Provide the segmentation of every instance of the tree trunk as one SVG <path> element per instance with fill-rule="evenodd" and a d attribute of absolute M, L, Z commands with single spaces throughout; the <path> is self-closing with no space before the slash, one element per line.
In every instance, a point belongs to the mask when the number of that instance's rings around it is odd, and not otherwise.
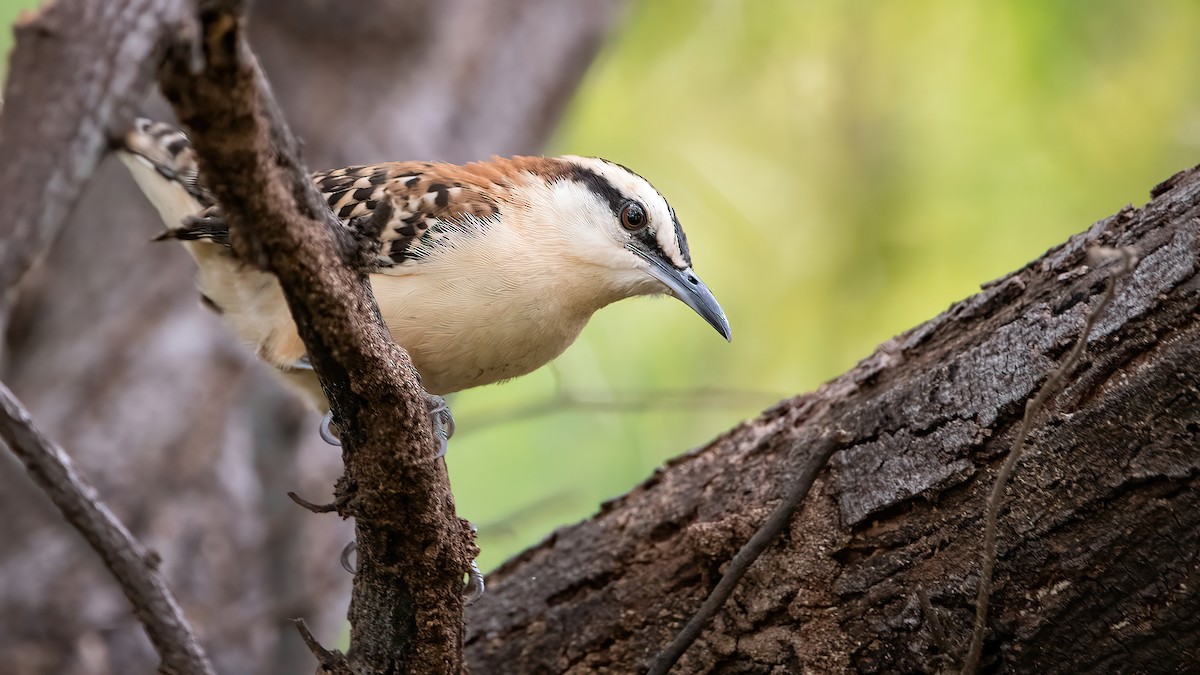
<path fill-rule="evenodd" d="M 114 510 L 148 546 L 161 552 L 167 576 L 221 673 L 304 672 L 314 663 L 289 618 L 307 617 L 319 639 L 332 644 L 344 621 L 350 579 L 338 564 L 338 551 L 353 537 L 349 524 L 303 511 L 284 496 L 289 489 L 321 501 L 340 472 L 340 454 L 316 438 L 316 417 L 302 409 L 198 302 L 192 283 L 193 265 L 177 246 L 149 244 L 162 225 L 122 169 L 109 162 L 92 178 L 71 219 L 47 257 L 25 278 L 7 325 L 0 361 L 0 376 L 26 403 L 41 426 L 68 450 Z M 539 149 L 615 17 L 620 2 L 561 3 L 553 0 L 374 2 L 369 12 L 355 12 L 332 0 L 259 0 L 251 26 L 254 44 L 314 167 L 420 157 L 458 160 Z M 7 673 L 149 672 L 157 661 L 126 602 L 94 556 L 5 454 L 0 475 L 0 512 L 13 515 L 0 524 L 0 658 Z M 71 61 L 53 56 L 71 48 L 79 62 L 96 64 L 83 80 L 110 84 L 154 63 L 106 58 L 106 51 L 141 45 L 150 1 L 106 0 L 102 3 L 61 0 L 49 9 L 53 29 L 19 37 L 11 82 L 48 83 L 66 81 Z M 33 138 L 68 138 L 78 130 L 68 115 L 21 109 L 12 95 L 5 116 L 29 120 L 27 138 L 3 138 L 7 152 L 25 141 L 29 157 L 74 156 L 74 148 L 51 143 L 35 147 Z M 45 58 L 20 59 L 36 42 Z M 75 36 L 73 30 L 92 36 L 119 35 L 109 42 Z M 167 114 L 158 101 L 148 106 L 151 116 Z M 87 91 L 69 87 L 60 100 Z M 97 27 L 119 25 L 109 34 Z"/>
<path fill-rule="evenodd" d="M 489 595 L 470 611 L 469 660 L 476 672 L 502 672 L 518 663 L 522 672 L 636 672 L 644 670 L 719 580 L 727 563 L 790 486 L 822 432 L 839 427 L 847 439 L 780 540 L 768 548 L 678 667 L 677 673 L 930 672 L 962 663 L 974 616 L 985 503 L 1029 400 L 1072 347 L 1113 270 L 1088 267 L 1087 250 L 1095 246 L 1133 246 L 1140 260 L 1088 337 L 1087 352 L 1037 421 L 1007 492 L 999 522 L 999 549 L 983 666 L 995 672 L 1185 672 L 1200 659 L 1200 482 L 1200 327 L 1197 323 L 1200 170 L 1192 169 L 1155 188 L 1155 199 L 1142 210 L 1126 209 L 924 324 L 889 341 L 852 370 L 816 391 L 781 404 L 665 468 L 631 493 L 605 505 L 595 519 L 561 530 L 491 575 Z"/>

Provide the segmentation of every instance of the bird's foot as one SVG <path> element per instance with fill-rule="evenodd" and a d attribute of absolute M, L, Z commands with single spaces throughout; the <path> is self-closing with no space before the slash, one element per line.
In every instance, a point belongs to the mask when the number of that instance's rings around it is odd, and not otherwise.
<path fill-rule="evenodd" d="M 434 459 L 443 457 L 446 453 L 448 448 L 448 440 L 453 436 L 455 429 L 454 419 L 443 397 L 428 394 L 424 394 L 433 427 L 434 437 L 439 449 Z M 319 432 L 322 439 L 329 444 L 337 447 L 341 447 L 341 442 L 332 429 L 333 415 L 331 410 L 323 417 L 319 428 Z"/>
<path fill-rule="evenodd" d="M 464 604 L 470 606 L 480 599 L 485 593 L 486 588 L 484 578 L 476 562 L 471 560 L 467 574 L 468 578 L 463 588 Z M 343 548 L 340 558 L 342 567 L 351 574 L 357 574 L 357 564 L 351 561 L 351 557 L 355 555 L 357 550 L 357 542 L 352 540 Z"/>
<path fill-rule="evenodd" d="M 472 605 L 480 599 L 484 595 L 486 590 L 484 578 L 476 562 L 472 559 L 468 572 L 468 580 L 464 588 L 464 604 L 468 606 Z"/>
<path fill-rule="evenodd" d="M 434 439 L 439 449 L 434 459 L 443 457 L 446 453 L 448 448 L 448 441 L 453 435 L 455 431 L 455 421 L 443 397 L 425 393 L 424 395 L 433 426 Z"/>
<path fill-rule="evenodd" d="M 327 443 L 338 448 L 342 445 L 339 438 L 332 431 L 331 426 L 333 419 L 333 415 L 332 411 L 328 411 L 322 419 L 319 429 L 319 433 L 322 439 Z"/>

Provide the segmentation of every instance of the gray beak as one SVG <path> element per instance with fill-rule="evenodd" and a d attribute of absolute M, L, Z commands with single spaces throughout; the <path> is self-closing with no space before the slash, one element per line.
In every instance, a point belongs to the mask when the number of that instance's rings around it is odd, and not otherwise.
<path fill-rule="evenodd" d="M 703 318 L 727 340 L 731 342 L 731 330 L 727 319 L 718 302 L 706 285 L 697 277 L 690 267 L 681 270 L 673 267 L 656 256 L 641 251 L 634 247 L 629 247 L 631 251 L 637 253 L 649 263 L 649 273 L 668 287 L 674 296 L 678 298 Z"/>

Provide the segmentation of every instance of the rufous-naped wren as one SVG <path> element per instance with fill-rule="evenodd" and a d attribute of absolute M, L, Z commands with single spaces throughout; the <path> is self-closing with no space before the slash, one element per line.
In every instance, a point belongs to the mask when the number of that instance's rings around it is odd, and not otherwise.
<path fill-rule="evenodd" d="M 565 156 L 497 158 L 463 165 L 409 161 L 350 167 L 314 173 L 312 179 L 343 226 L 370 236 L 375 250 L 367 273 L 379 308 L 392 338 L 409 353 L 427 392 L 440 395 L 508 379 L 533 371 L 561 354 L 576 338 L 594 312 L 615 301 L 639 295 L 670 294 L 683 301 L 728 340 L 731 330 L 721 306 L 693 271 L 687 241 L 672 207 L 648 181 L 620 165 L 598 158 Z M 168 227 L 162 238 L 181 240 L 198 264 L 197 282 L 203 304 L 220 314 L 237 336 L 323 411 L 329 409 L 274 276 L 236 258 L 218 205 L 199 179 L 196 157 L 184 133 L 170 125 L 139 118 L 117 152 Z M 385 202 L 392 214 L 382 229 L 371 215 Z"/>

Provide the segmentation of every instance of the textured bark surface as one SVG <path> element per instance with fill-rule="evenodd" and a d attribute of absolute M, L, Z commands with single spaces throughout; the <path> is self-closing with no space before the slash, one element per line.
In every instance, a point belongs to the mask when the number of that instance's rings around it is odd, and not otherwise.
<path fill-rule="evenodd" d="M 350 607 L 350 647 L 345 657 L 314 646 L 323 669 L 333 673 L 457 673 L 462 671 L 463 608 L 462 579 L 476 553 L 469 531 L 457 518 L 445 463 L 440 461 L 424 399 L 410 358 L 388 335 L 363 268 L 356 268 L 359 243 L 340 225 L 314 183 L 245 37 L 244 18 L 234 2 L 227 8 L 200 12 L 190 38 L 170 44 L 159 81 L 195 148 L 202 182 L 222 207 L 234 252 L 244 262 L 254 261 L 277 277 L 313 368 L 317 371 L 338 425 L 345 471 L 338 483 L 336 506 L 340 516 L 354 519 L 358 561 Z M 379 212 L 385 224 L 390 210 Z"/>
<path fill-rule="evenodd" d="M 1141 259 L 1089 336 L 1088 352 L 1036 425 L 1007 493 L 999 524 L 999 554 L 983 668 L 1003 672 L 1185 672 L 1200 659 L 1200 484 L 1200 326 L 1197 322 L 1200 169 L 1168 180 L 1148 206 L 1109 218 L 932 320 L 886 343 L 852 370 L 813 393 L 788 401 L 673 463 L 631 493 L 606 505 L 594 519 L 560 531 L 491 575 L 489 595 L 470 611 L 469 660 L 476 672 L 504 672 L 507 664 L 520 663 L 522 672 L 635 672 L 645 668 L 720 578 L 725 565 L 791 483 L 819 434 L 835 424 L 850 435 L 783 538 L 765 552 L 676 672 L 931 672 L 964 656 L 974 613 L 984 502 L 1021 419 L 1025 403 L 1074 344 L 1111 271 L 1087 267 L 1089 246 L 1133 246 Z M 922 611 L 921 592 L 928 595 L 932 612 Z"/>
<path fill-rule="evenodd" d="M 288 618 L 304 616 L 324 643 L 333 643 L 344 621 L 349 578 L 338 564 L 338 552 L 353 535 L 347 523 L 302 511 L 285 497 L 289 489 L 321 502 L 341 470 L 340 455 L 315 437 L 317 419 L 279 386 L 197 301 L 192 285 L 193 264 L 177 246 L 149 244 L 163 226 L 120 166 L 107 162 L 90 181 L 50 251 L 24 280 L 7 328 L 0 373 L 53 438 L 67 448 L 119 517 L 163 559 L 163 569 L 221 673 L 304 672 L 314 663 Z M 380 2 L 359 13 L 334 0 L 259 0 L 251 25 L 252 39 L 315 168 L 381 159 L 485 157 L 496 152 L 535 152 L 620 8 L 617 1 L 580 3 L 568 12 L 551 0 Z M 0 461 L 0 512 L 13 515 L 0 524 L 0 664 L 19 673 L 149 672 L 157 660 L 125 601 L 97 560 L 30 483 L 20 467 L 5 455 Z M 155 16 L 148 1 L 59 2 L 61 32 L 36 32 L 38 56 L 29 58 L 30 32 L 19 33 L 11 80 L 38 83 L 59 106 L 29 111 L 8 91 L 4 143 L 29 173 L 43 160 L 77 161 L 80 150 L 64 142 L 79 130 L 90 132 L 84 152 L 103 149 L 103 115 L 122 112 L 114 105 L 68 105 L 77 87 L 56 85 L 73 77 L 114 87 L 141 60 L 114 62 L 101 50 L 138 46 L 129 35 Z M 87 69 L 54 57 L 70 46 Z M 455 125 L 410 125 L 413 119 L 457 119 Z M 57 190 L 51 208 L 71 209 L 69 195 Z M 414 94 L 420 76 L 442 84 Z M 143 106 L 153 116 L 167 115 L 160 101 Z M 484 19 L 511 26 L 510 32 L 492 32 Z M 538 43 L 526 38 L 546 33 L 562 39 Z M 492 109 L 509 111 L 503 123 L 488 114 Z M 489 60 L 488 49 L 501 49 L 504 61 Z M 97 40 L 75 39 L 74 27 Z M 102 31 L 115 17 L 128 22 Z M 0 248 L 14 245 L 9 229 Z"/>

